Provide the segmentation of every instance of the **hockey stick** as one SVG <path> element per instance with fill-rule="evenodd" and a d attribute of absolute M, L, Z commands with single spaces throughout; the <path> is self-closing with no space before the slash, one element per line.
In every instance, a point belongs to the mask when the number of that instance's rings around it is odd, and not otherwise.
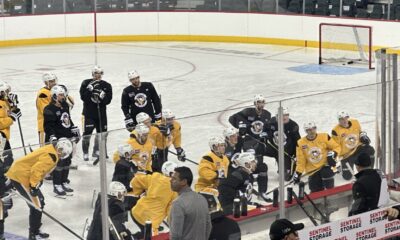
<path fill-rule="evenodd" d="M 243 137 L 247 136 L 251 138 L 257 142 L 263 145 L 264 145 L 265 149 L 266 148 L 266 144 L 270 145 L 273 148 L 277 151 L 279 151 L 274 145 L 267 141 L 265 142 L 267 143 L 265 143 L 254 137 L 248 134 L 246 134 L 241 137 Z M 290 155 L 285 151 L 284 150 L 284 154 L 290 158 L 292 159 L 292 156 Z"/>
<path fill-rule="evenodd" d="M 108 219 L 110 226 L 110 230 L 112 234 L 115 238 L 115 235 L 118 240 L 123 240 L 119 233 L 118 232 L 110 217 L 108 217 Z"/>
<path fill-rule="evenodd" d="M 318 226 L 318 224 L 313 216 L 311 216 L 311 214 L 305 209 L 303 204 L 294 191 L 292 193 L 297 203 L 303 211 L 311 221 L 314 225 L 314 226 Z"/>
<path fill-rule="evenodd" d="M 185 161 L 187 161 L 193 164 L 198 165 L 200 164 L 196 162 L 185 157 Z M 168 149 L 168 153 L 169 152 L 174 155 L 177 156 L 178 156 L 178 154 Z"/>
<path fill-rule="evenodd" d="M 100 104 L 99 97 L 100 96 L 96 97 L 97 103 L 97 109 L 99 121 L 100 129 L 100 133 L 101 135 L 103 131 L 102 120 L 101 122 L 101 117 Z M 93 165 L 94 166 L 96 166 L 100 160 L 100 156 L 98 156 L 98 158 L 94 160 Z M 100 151 L 100 146 L 101 142 L 99 142 L 98 146 Z M 98 141 L 100 141 L 100 138 L 98 138 Z"/>
<path fill-rule="evenodd" d="M 17 120 L 20 134 L 22 145 L 22 146 L 24 150 L 24 154 L 27 155 L 27 150 L 26 152 L 25 146 L 23 134 L 21 125 L 19 117 Z"/>
<path fill-rule="evenodd" d="M 310 198 L 308 194 L 304 191 L 304 194 L 309 202 L 311 203 L 314 208 L 321 216 L 324 222 L 327 222 L 325 223 L 329 222 L 329 220 L 326 215 L 323 214 L 321 210 L 317 207 L 314 201 Z"/>
<path fill-rule="evenodd" d="M 57 223 L 65 229 L 76 237 L 81 240 L 85 240 L 83 238 L 69 228 L 60 221 L 55 218 L 48 213 L 42 209 L 39 208 L 33 203 L 29 200 L 27 199 L 23 196 L 17 191 L 13 191 L 21 198 L 30 206 L 36 209 L 36 210 L 41 212 L 52 220 Z"/>

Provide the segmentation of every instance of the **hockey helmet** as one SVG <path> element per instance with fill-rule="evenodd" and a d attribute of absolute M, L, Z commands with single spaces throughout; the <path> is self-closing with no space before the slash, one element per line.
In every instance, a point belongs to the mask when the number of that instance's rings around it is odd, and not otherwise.
<path fill-rule="evenodd" d="M 162 166 L 162 170 L 161 168 L 163 174 L 168 177 L 171 177 L 174 172 L 174 170 L 179 166 L 175 163 L 170 161 L 165 162 Z"/>
<path fill-rule="evenodd" d="M 62 159 L 66 159 L 67 158 L 72 154 L 73 148 L 72 142 L 66 138 L 61 138 L 57 141 L 56 146 L 57 151 L 60 155 L 61 160 Z"/>
<path fill-rule="evenodd" d="M 53 100 L 57 100 L 57 96 L 61 94 L 64 94 L 62 95 L 66 96 L 66 93 L 65 88 L 59 85 L 56 85 L 51 88 L 51 96 Z"/>
<path fill-rule="evenodd" d="M 128 72 L 128 76 L 129 80 L 134 79 L 140 77 L 139 73 L 135 70 L 131 70 L 133 71 Z"/>
<path fill-rule="evenodd" d="M 143 123 L 148 120 L 150 119 L 151 122 L 151 120 L 150 116 L 146 113 L 145 112 L 141 112 L 137 114 L 136 117 L 136 122 L 139 123 Z"/>
<path fill-rule="evenodd" d="M 304 130 L 305 131 L 316 128 L 318 127 L 316 126 L 315 122 L 307 122 L 303 124 L 305 125 L 303 126 Z"/>
<path fill-rule="evenodd" d="M 223 136 L 226 138 L 228 138 L 233 135 L 238 134 L 239 131 L 237 131 L 239 130 L 231 126 L 226 128 L 223 131 Z"/>
<path fill-rule="evenodd" d="M 104 73 L 103 69 L 99 66 L 97 65 L 93 67 L 92 70 L 92 75 L 96 74 L 100 74 L 103 75 Z"/>
<path fill-rule="evenodd" d="M 116 198 L 121 200 L 126 195 L 127 191 L 125 186 L 120 182 L 116 181 L 112 181 L 109 185 L 108 194 L 111 196 L 117 197 Z"/>

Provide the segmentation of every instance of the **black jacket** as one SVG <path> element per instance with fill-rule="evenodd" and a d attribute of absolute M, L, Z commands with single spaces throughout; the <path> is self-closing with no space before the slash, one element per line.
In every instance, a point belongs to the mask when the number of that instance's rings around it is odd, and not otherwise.
<path fill-rule="evenodd" d="M 140 87 L 136 88 L 132 85 L 125 88 L 122 93 L 121 100 L 121 108 L 123 112 L 126 119 L 131 118 L 136 124 L 136 115 L 141 112 L 145 112 L 151 117 L 154 123 L 155 118 L 161 118 L 161 101 L 152 83 L 148 82 L 141 82 Z"/>
<path fill-rule="evenodd" d="M 109 216 L 116 229 L 120 233 L 124 231 L 130 234 L 129 230 L 125 227 L 124 222 L 128 221 L 127 213 L 125 209 L 124 203 L 118 200 L 114 197 L 109 196 L 108 198 Z M 102 232 L 101 209 L 101 197 L 99 192 L 99 194 L 95 204 L 95 209 L 93 214 L 93 218 L 88 232 L 87 240 L 97 240 L 102 239 Z M 110 240 L 117 240 L 117 238 L 113 237 L 110 231 Z M 130 239 L 129 237 L 125 239 Z"/>
<path fill-rule="evenodd" d="M 61 107 L 57 107 L 53 101 L 44 108 L 44 114 L 43 112 L 44 120 L 45 142 L 49 141 L 50 136 L 54 136 L 58 139 L 62 137 L 70 138 L 74 136 L 71 131 L 71 129 L 74 125 L 71 118 L 68 104 L 64 101 L 61 105 Z"/>
<path fill-rule="evenodd" d="M 102 120 L 107 118 L 106 110 L 106 106 L 111 103 L 112 97 L 112 88 L 111 84 L 103 80 L 99 80 L 93 85 L 93 79 L 87 79 L 82 82 L 80 89 L 80 96 L 83 103 L 83 110 L 82 114 L 86 117 L 92 119 L 99 119 L 98 108 L 97 110 L 98 105 L 94 95 L 100 90 L 104 91 L 106 95 L 103 99 L 99 101 L 100 113 Z M 91 92 L 86 88 L 91 82 L 95 89 Z"/>
<path fill-rule="evenodd" d="M 209 240 L 240 240 L 241 238 L 241 231 L 239 226 L 237 222 L 231 219 L 226 217 L 222 212 L 218 211 L 218 212 L 211 213 L 211 217 L 212 227 L 211 232 L 209 238 Z"/>
<path fill-rule="evenodd" d="M 239 126 L 239 122 L 243 121 L 242 122 L 247 125 L 247 133 L 250 134 L 251 132 L 251 124 L 254 122 L 259 121 L 263 123 L 263 127 L 264 131 L 266 129 L 266 125 L 271 118 L 271 113 L 268 111 L 264 109 L 262 110 L 261 114 L 256 113 L 256 108 L 252 107 L 250 108 L 246 108 L 241 111 L 236 113 L 229 117 L 229 122 L 236 128 L 240 127 Z"/>
<path fill-rule="evenodd" d="M 219 200 L 225 214 L 232 214 L 234 198 L 239 197 L 239 192 L 246 193 L 250 189 L 252 189 L 251 176 L 250 174 L 240 167 L 231 172 L 233 174 L 228 174 L 227 178 L 220 180 L 218 188 L 219 196 Z"/>
<path fill-rule="evenodd" d="M 290 155 L 295 155 L 297 142 L 301 137 L 299 132 L 299 128 L 298 124 L 294 121 L 290 119 L 288 123 L 284 124 L 284 133 L 286 137 L 285 151 Z M 273 116 L 267 125 L 268 141 L 277 148 L 278 148 L 274 135 L 278 130 L 278 125 L 277 118 Z"/>
<path fill-rule="evenodd" d="M 353 185 L 352 189 L 353 199 L 354 201 L 351 209 L 349 213 L 349 216 L 355 215 L 376 209 L 378 208 L 378 204 L 379 200 L 382 179 L 379 173 L 374 169 L 365 169 L 354 175 L 356 176 L 356 181 Z"/>

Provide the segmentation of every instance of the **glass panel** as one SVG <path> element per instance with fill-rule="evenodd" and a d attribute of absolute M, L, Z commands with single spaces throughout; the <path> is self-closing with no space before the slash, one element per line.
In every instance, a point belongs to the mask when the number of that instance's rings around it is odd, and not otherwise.
<path fill-rule="evenodd" d="M 299 14 L 303 12 L 303 0 L 279 0 L 279 5 L 278 12 L 281 13 L 286 13 Z"/>
<path fill-rule="evenodd" d="M 93 11 L 94 1 L 95 0 L 65 0 L 66 2 L 66 12 L 89 12 Z"/>
<path fill-rule="evenodd" d="M 262 12 L 275 13 L 276 11 L 276 1 L 274 0 L 250 0 L 250 11 L 253 12 Z"/>
<path fill-rule="evenodd" d="M 57 0 L 35 0 L 31 2 L 33 2 L 34 10 L 33 8 L 34 14 L 48 14 L 63 13 L 64 11 L 64 5 L 63 1 Z M 29 5 L 30 3 L 26 4 Z M 29 1 L 30 0 L 26 1 L 29 2 Z"/>
<path fill-rule="evenodd" d="M 124 11 L 127 9 L 126 6 L 126 0 L 97 0 L 97 10 L 98 12 L 117 11 Z M 128 1 L 128 5 L 129 7 L 129 3 Z"/>
<path fill-rule="evenodd" d="M 219 7 L 219 1 L 221 0 L 190 0 L 190 5 L 191 9 L 193 9 L 197 11 L 218 11 Z"/>
<path fill-rule="evenodd" d="M 31 5 L 32 7 L 31 1 L 21 0 L 4 0 L 4 14 L 7 15 L 12 15 L 27 14 L 31 13 Z"/>
<path fill-rule="evenodd" d="M 128 0 L 128 10 L 141 11 L 157 10 L 157 0 Z"/>
<path fill-rule="evenodd" d="M 182 1 L 172 0 L 159 0 L 160 8 L 161 11 L 170 11 L 177 10 L 182 9 L 180 10 L 185 10 L 189 8 L 189 1 L 181 0 Z"/>
<path fill-rule="evenodd" d="M 248 10 L 248 1 L 246 0 L 221 0 L 221 11 L 232 12 L 247 12 Z"/>

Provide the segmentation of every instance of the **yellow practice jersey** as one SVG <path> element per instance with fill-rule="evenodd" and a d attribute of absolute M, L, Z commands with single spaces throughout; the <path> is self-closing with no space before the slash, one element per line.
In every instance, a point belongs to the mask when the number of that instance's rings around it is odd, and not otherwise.
<path fill-rule="evenodd" d="M 37 187 L 47 174 L 51 172 L 55 168 L 57 163 L 59 159 L 56 151 L 53 145 L 49 144 L 37 149 L 25 156 L 19 159 L 14 161 L 14 162 L 6 174 L 7 177 L 23 185 L 28 189 L 31 187 Z"/>
<path fill-rule="evenodd" d="M 7 139 L 7 141 L 10 137 L 10 127 L 13 123 L 13 121 L 11 117 L 9 117 L 8 112 L 9 110 L 10 112 L 9 104 L 8 102 L 4 100 L 0 100 L 0 131 L 4 134 Z"/>
<path fill-rule="evenodd" d="M 44 109 L 51 101 L 51 91 L 47 87 L 43 87 L 38 91 L 36 100 L 37 116 L 37 123 L 38 131 L 40 132 L 44 132 L 44 126 L 43 128 L 44 121 L 44 117 L 43 115 Z"/>
<path fill-rule="evenodd" d="M 213 188 L 218 188 L 218 171 L 223 171 L 226 178 L 228 174 L 229 159 L 225 155 L 221 158 L 217 156 L 214 152 L 209 152 L 207 155 L 203 156 L 199 164 L 198 172 L 199 176 L 197 183 L 195 185 L 195 191 L 199 192 L 208 187 Z"/>
<path fill-rule="evenodd" d="M 148 138 L 151 142 L 153 146 L 159 149 L 163 149 L 162 146 L 162 139 L 163 137 L 161 133 L 157 127 L 153 125 L 149 128 Z M 131 132 L 131 136 L 134 135 L 136 136 L 136 131 L 134 130 L 132 131 Z"/>
<path fill-rule="evenodd" d="M 135 136 L 134 135 L 126 142 L 131 145 L 134 151 L 134 155 L 132 156 L 132 160 L 136 163 L 140 171 L 141 170 L 152 171 L 152 159 L 153 145 L 150 139 L 148 138 L 144 144 L 140 144 L 137 140 Z M 119 154 L 114 154 L 113 158 L 114 162 L 116 162 L 120 159 Z M 145 166 L 140 166 L 143 162 Z M 142 168 L 145 167 L 144 169 Z"/>
<path fill-rule="evenodd" d="M 163 149 L 168 148 L 172 143 L 176 149 L 181 147 L 181 126 L 179 122 L 175 120 L 173 122 L 171 131 L 169 135 L 167 135 L 167 136 L 161 133 L 161 138 L 162 136 L 161 142 L 160 140 L 161 146 L 159 146 Z M 156 123 L 159 128 L 162 124 L 165 124 L 160 121 L 159 121 Z"/>
<path fill-rule="evenodd" d="M 349 126 L 350 127 L 346 128 L 343 127 L 338 124 L 332 131 L 332 136 L 333 140 L 341 146 L 341 152 L 339 156 L 344 157 L 346 158 L 352 154 L 353 154 L 356 149 L 360 144 L 359 136 L 361 131 L 361 127 L 357 119 L 350 119 L 349 122 Z"/>
<path fill-rule="evenodd" d="M 150 175 L 138 174 L 132 179 L 130 184 L 133 190 L 134 195 L 138 196 L 145 192 L 145 195 L 139 199 L 136 205 L 132 208 L 131 212 L 134 217 L 140 224 L 144 225 L 146 220 L 150 220 L 152 224 L 153 231 L 157 234 L 158 228 L 162 222 L 169 214 L 172 202 L 177 196 L 177 193 L 172 191 L 170 184 L 170 178 L 156 172 Z"/>
<path fill-rule="evenodd" d="M 340 146 L 326 133 L 318 133 L 315 139 L 310 140 L 305 137 L 303 137 L 297 141 L 296 154 L 297 161 L 296 172 L 303 173 L 309 173 L 321 168 L 327 164 L 327 153 L 330 151 L 334 151 L 338 154 L 340 154 Z"/>

